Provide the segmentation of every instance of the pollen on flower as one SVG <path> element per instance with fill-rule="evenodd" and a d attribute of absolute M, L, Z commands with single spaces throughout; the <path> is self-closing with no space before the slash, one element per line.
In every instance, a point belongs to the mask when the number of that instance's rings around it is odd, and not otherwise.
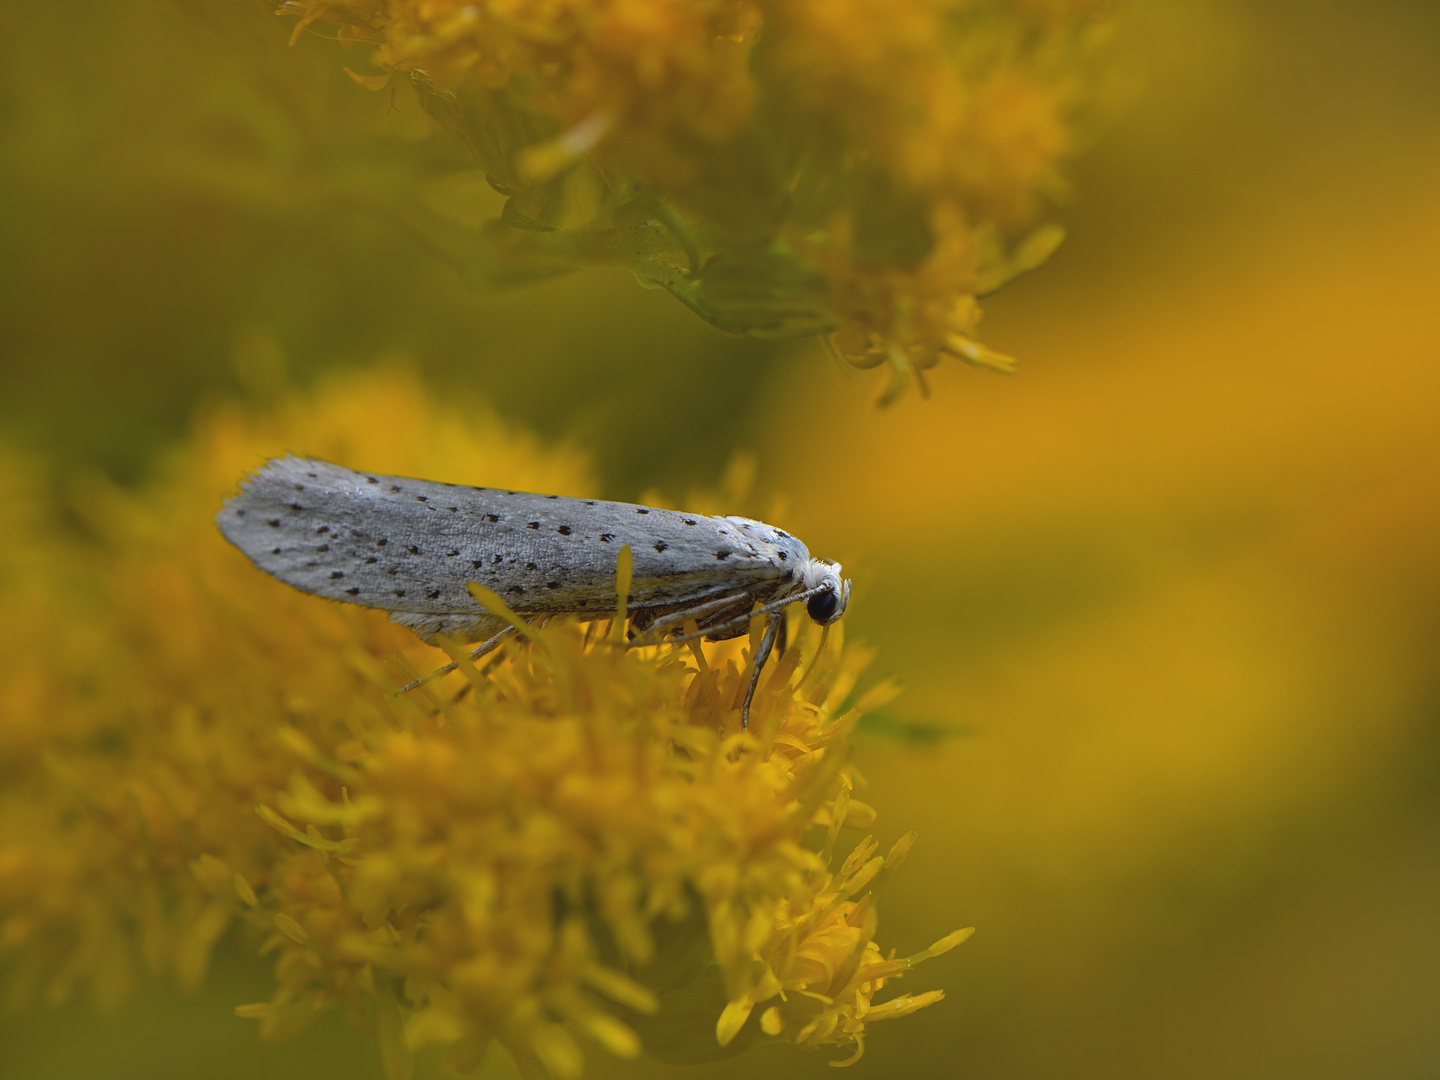
<path fill-rule="evenodd" d="M 212 512 L 244 468 L 287 447 L 385 472 L 579 494 L 589 485 L 583 464 L 491 422 L 467 424 L 437 409 L 406 380 L 373 375 L 284 402 L 273 416 L 216 411 L 150 489 L 132 495 L 97 486 L 84 494 L 95 532 L 82 554 L 7 536 L 0 560 L 4 644 L 29 672 L 22 691 L 7 683 L 0 806 L 0 987 L 11 1004 L 88 994 L 114 1004 L 147 972 L 191 986 L 203 981 L 214 943 L 238 926 L 274 970 L 275 990 L 266 1001 L 236 1003 L 268 1039 L 290 1036 L 336 1005 L 375 1033 L 388 1074 L 404 1077 L 417 1047 L 441 1043 L 453 1068 L 476 1066 L 492 1041 L 503 1045 L 528 1075 L 577 1076 L 588 1048 L 623 1058 L 680 1047 L 717 1052 L 769 1037 L 858 1055 L 870 1025 L 939 1000 L 935 993 L 878 1000 L 885 982 L 958 941 L 953 937 L 907 959 L 884 958 L 876 942 L 875 886 L 900 863 L 914 836 L 881 853 L 872 839 L 837 858 L 842 829 L 871 822 L 875 812 L 852 800 L 847 738 L 859 712 L 845 709 L 867 655 L 805 622 L 759 684 L 748 733 L 738 727 L 753 640 L 628 649 L 601 624 L 553 623 L 473 666 L 457 644 L 458 671 L 399 698 L 391 691 L 444 658 L 378 613 L 304 596 L 260 574 L 213 530 Z M 708 1004 L 697 1013 L 666 1008 L 687 987 Z"/>
<path fill-rule="evenodd" d="M 298 14 L 297 34 L 318 22 L 338 24 L 343 43 L 368 43 L 378 75 L 352 77 L 382 87 L 395 72 L 408 76 L 428 113 L 467 144 L 493 185 L 508 197 L 488 276 L 503 281 L 509 260 L 533 242 L 549 263 L 625 265 L 644 283 L 667 288 L 700 316 L 728 331 L 774 337 L 825 335 L 836 354 L 859 367 L 884 367 L 892 374 L 892 394 L 945 356 L 1004 371 L 1011 362 L 978 343 L 979 298 L 1046 260 L 1064 234 L 1043 218 L 1064 183 L 1059 174 L 1106 97 L 1100 62 L 1114 19 L 1107 0 L 993 0 L 961 5 L 944 0 L 574 0 L 520 8 L 502 0 L 291 0 L 282 10 Z"/>

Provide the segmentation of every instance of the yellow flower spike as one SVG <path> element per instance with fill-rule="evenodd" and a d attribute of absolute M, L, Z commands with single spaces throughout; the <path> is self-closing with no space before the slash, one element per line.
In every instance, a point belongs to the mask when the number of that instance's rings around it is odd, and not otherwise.
<path fill-rule="evenodd" d="M 855 847 L 845 860 L 836 876 L 837 880 L 843 882 L 858 872 L 870 861 L 873 854 L 878 848 L 878 842 L 872 837 L 866 837 Z"/>
<path fill-rule="evenodd" d="M 571 987 L 562 987 L 546 995 L 545 1002 L 548 1008 L 567 1021 L 572 1027 L 585 1033 L 613 1055 L 625 1059 L 632 1059 L 638 1056 L 642 1048 L 638 1037 L 632 1028 L 597 1008 Z"/>
<path fill-rule="evenodd" d="M 828 863 L 833 854 L 836 842 L 849 813 L 851 796 L 849 786 L 843 786 L 833 803 L 828 816 L 830 820 L 827 832 L 827 838 L 821 853 L 822 858 Z"/>
<path fill-rule="evenodd" d="M 501 619 L 514 628 L 520 635 L 533 643 L 538 640 L 537 629 L 514 613 L 495 592 L 477 583 L 471 582 L 465 587 L 471 596 L 490 614 Z"/>
<path fill-rule="evenodd" d="M 937 990 L 914 995 L 905 994 L 868 1010 L 865 1018 L 867 1022 L 896 1019 L 909 1015 L 944 999 L 945 995 L 943 991 Z"/>
<path fill-rule="evenodd" d="M 376 985 L 376 1026 L 382 1062 L 388 1080 L 410 1080 L 413 1073 L 413 1059 L 406 1035 L 403 1017 L 392 987 L 387 982 Z"/>
<path fill-rule="evenodd" d="M 557 1080 L 576 1080 L 583 1072 L 583 1057 L 579 1047 L 566 1028 L 558 1023 L 540 1023 L 531 1028 L 529 1035 L 529 1048 L 549 1074 Z"/>
<path fill-rule="evenodd" d="M 912 830 L 897 840 L 885 857 L 884 864 L 887 871 L 892 870 L 899 866 L 918 839 L 919 835 L 918 831 Z"/>
<path fill-rule="evenodd" d="M 196 880 L 202 883 L 212 894 L 223 895 L 227 892 L 232 878 L 235 874 L 234 870 L 222 860 L 206 852 L 189 863 L 189 870 Z"/>
<path fill-rule="evenodd" d="M 258 906 L 259 901 L 253 888 L 243 876 L 237 872 L 233 879 L 233 886 L 236 894 L 244 904 L 252 908 Z"/>
<path fill-rule="evenodd" d="M 867 803 L 859 800 L 852 800 L 850 806 L 848 820 L 849 827 L 858 830 L 872 828 L 878 819 L 878 814 L 874 807 Z"/>
<path fill-rule="evenodd" d="M 300 944 L 312 949 L 317 949 L 316 944 L 313 939 L 293 917 L 283 913 L 277 913 L 273 918 L 274 925 L 289 938 Z"/>
<path fill-rule="evenodd" d="M 887 677 L 860 697 L 855 706 L 860 713 L 872 712 L 884 707 L 901 695 L 902 689 L 898 681 L 892 677 Z"/>
<path fill-rule="evenodd" d="M 722 1047 L 728 1046 L 747 1021 L 755 1004 L 747 998 L 728 1002 L 716 1024 L 715 1036 L 718 1044 Z"/>
<path fill-rule="evenodd" d="M 906 958 L 908 964 L 913 965 L 925 960 L 949 951 L 965 941 L 974 934 L 976 928 L 970 927 L 955 931 L 940 940 L 925 950 Z"/>
<path fill-rule="evenodd" d="M 641 1013 L 650 1014 L 660 1009 L 660 1001 L 654 992 L 640 983 L 616 971 L 594 964 L 588 964 L 579 972 L 580 978 L 589 986 L 615 1002 Z"/>
<path fill-rule="evenodd" d="M 308 737 L 291 725 L 281 725 L 277 730 L 277 736 L 283 744 L 310 766 L 342 782 L 354 779 L 354 772 L 320 753 Z"/>
<path fill-rule="evenodd" d="M 192 923 L 178 944 L 178 949 L 175 959 L 176 981 L 182 989 L 193 992 L 203 981 L 214 946 L 230 925 L 234 914 L 233 903 L 216 903 L 208 904 Z"/>
<path fill-rule="evenodd" d="M 952 333 L 947 336 L 941 350 L 976 366 L 983 367 L 1004 374 L 1014 374 L 1018 366 L 1014 358 L 998 353 L 963 335 Z"/>
<path fill-rule="evenodd" d="M 321 851 L 348 854 L 351 850 L 351 845 L 346 841 L 331 841 L 317 833 L 303 832 L 267 806 L 262 805 L 254 808 L 257 815 L 278 832 L 304 845 Z"/>
<path fill-rule="evenodd" d="M 424 109 L 466 145 L 508 198 L 504 212 L 476 249 L 473 235 L 455 240 L 482 281 L 508 283 L 534 258 L 554 267 L 623 266 L 645 285 L 664 287 L 704 319 L 727 331 L 773 338 L 819 335 L 850 365 L 889 368 L 888 399 L 924 382 L 922 373 L 948 355 L 1000 371 L 1011 361 L 975 343 L 980 297 L 1045 262 L 1064 234 L 1044 219 L 1064 186 L 1059 173 L 1094 122 L 1092 100 L 1103 97 L 1105 44 L 1114 6 L 1094 1 L 1056 6 L 1009 0 L 960 6 L 949 0 L 571 0 L 517 7 L 511 0 L 291 0 L 283 10 L 298 16 L 296 35 L 320 20 L 338 25 L 342 44 L 369 43 L 379 75 L 349 74 L 361 86 L 379 88 L 394 73 L 407 73 Z"/>
<path fill-rule="evenodd" d="M 772 1007 L 765 1010 L 761 1015 L 760 1024 L 761 1030 L 766 1034 L 772 1036 L 779 1036 L 783 1030 L 783 1020 L 777 1008 Z"/>
<path fill-rule="evenodd" d="M 652 1044 L 693 1060 L 769 1036 L 854 1053 L 880 983 L 910 961 L 884 961 L 875 943 L 874 842 L 832 872 L 833 835 L 870 816 L 854 798 L 848 739 L 859 714 L 835 715 L 867 658 L 838 632 L 796 634 L 809 682 L 792 666 L 765 682 L 760 715 L 775 738 L 769 752 L 734 731 L 741 642 L 695 643 L 692 650 L 618 649 L 567 619 L 527 629 L 544 647 L 504 650 L 485 669 L 437 678 L 434 707 L 416 693 L 394 698 L 382 658 L 398 655 L 413 671 L 435 670 L 437 653 L 373 612 L 347 613 L 321 600 L 269 586 L 215 534 L 209 515 L 242 468 L 287 445 L 408 473 L 547 490 L 586 490 L 582 470 L 488 420 L 470 428 L 394 377 L 349 377 L 311 397 L 283 401 L 263 420 L 216 412 L 148 493 L 115 495 L 138 525 L 119 530 L 104 560 L 50 560 L 37 547 L 32 591 L 65 598 L 74 638 L 33 662 L 44 681 L 80 666 L 117 673 L 83 699 L 38 699 L 15 723 L 29 741 L 5 748 L 34 788 L 0 803 L 0 931 L 7 951 L 4 994 L 120 993 L 133 979 L 129 955 L 189 983 L 201 979 L 217 927 L 238 919 L 275 973 L 271 1001 L 240 1007 L 267 1039 L 294 1034 L 332 1006 L 368 1027 L 385 1014 L 387 1070 L 403 1065 L 402 1045 L 449 1044 L 464 1061 L 493 1037 L 535 1078 L 576 1076 L 586 1052 L 627 1055 Z M 117 714 L 127 716 L 126 743 L 96 753 Z M 164 594 L 168 618 L 154 620 L 154 596 Z M 202 660 L 224 646 L 224 665 Z"/>

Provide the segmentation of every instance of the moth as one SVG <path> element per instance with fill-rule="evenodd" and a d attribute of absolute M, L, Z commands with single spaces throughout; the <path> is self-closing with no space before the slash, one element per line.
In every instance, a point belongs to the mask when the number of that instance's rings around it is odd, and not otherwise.
<path fill-rule="evenodd" d="M 517 616 L 528 622 L 566 614 L 593 621 L 618 614 L 617 555 L 627 545 L 634 557 L 626 606 L 632 645 L 691 639 L 723 640 L 747 633 L 753 617 L 767 618 L 741 712 L 744 727 L 760 675 L 784 626 L 784 608 L 802 601 L 811 620 L 826 627 L 844 615 L 851 589 L 838 563 L 812 558 L 802 541 L 771 525 L 737 516 L 711 517 L 631 504 L 452 484 L 363 472 L 315 459 L 288 456 L 271 459 L 243 482 L 216 517 L 220 531 L 262 571 L 303 592 L 390 612 L 392 621 L 407 626 L 431 644 L 439 634 L 481 644 L 469 654 L 475 660 L 499 646 L 516 627 L 484 609 L 466 588 L 475 582 L 495 592 Z M 685 635 L 685 624 L 693 619 L 699 634 Z"/>

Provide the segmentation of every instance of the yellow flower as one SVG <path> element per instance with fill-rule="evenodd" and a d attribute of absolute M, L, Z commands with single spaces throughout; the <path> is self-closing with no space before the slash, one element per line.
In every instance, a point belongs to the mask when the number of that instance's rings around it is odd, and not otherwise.
<path fill-rule="evenodd" d="M 491 420 L 467 424 L 433 406 L 407 379 L 371 375 L 281 402 L 267 417 L 217 409 L 149 491 L 129 496 L 92 481 L 67 496 L 92 535 L 41 558 L 42 531 L 0 550 L 0 585 L 10 614 L 40 615 L 42 649 L 5 639 L 30 681 L 9 699 L 0 757 L 0 973 L 8 1000 L 63 999 L 83 987 L 104 1004 L 120 1001 L 143 969 L 193 986 L 203 978 L 212 946 L 237 919 L 254 928 L 278 982 L 271 1000 L 239 1007 L 268 1037 L 283 1038 L 335 1005 L 376 1031 L 389 1076 L 408 1077 L 413 1048 L 438 1042 L 462 1070 L 498 1041 L 529 1075 L 578 1076 L 585 1042 L 624 1058 L 649 1051 L 693 1060 L 768 1038 L 859 1054 L 868 1024 L 938 1001 L 939 992 L 875 1003 L 883 984 L 954 938 L 908 960 L 884 959 L 875 943 L 874 883 L 904 855 L 910 836 L 882 860 L 868 839 L 834 872 L 829 864 L 842 827 L 868 828 L 875 811 L 853 800 L 847 734 L 884 687 L 844 710 L 866 656 L 806 622 L 763 680 L 745 733 L 737 714 L 755 641 L 623 650 L 599 627 L 563 622 L 528 630 L 529 641 L 397 699 L 389 691 L 444 659 L 381 614 L 305 597 L 259 574 L 213 530 L 212 513 L 243 470 L 285 447 L 387 471 L 579 494 L 590 484 L 575 454 L 543 450 Z M 37 596 L 15 588 L 8 569 L 27 559 Z"/>
<path fill-rule="evenodd" d="M 947 355 L 1003 371 L 1010 362 L 976 342 L 980 297 L 1046 259 L 1062 237 L 1056 225 L 1036 225 L 1097 95 L 1097 59 L 1112 22 L 1104 0 L 568 0 L 535 6 L 502 0 L 293 0 L 298 32 L 320 20 L 339 24 L 341 41 L 370 43 L 380 75 L 354 75 L 364 85 L 383 86 L 394 73 L 408 73 L 427 111 L 467 144 L 492 184 L 509 199 L 501 219 L 459 258 L 482 281 L 506 281 L 595 264 L 625 265 L 646 285 L 664 287 L 721 329 L 770 337 L 824 334 L 841 357 L 862 367 L 886 364 L 903 382 Z"/>

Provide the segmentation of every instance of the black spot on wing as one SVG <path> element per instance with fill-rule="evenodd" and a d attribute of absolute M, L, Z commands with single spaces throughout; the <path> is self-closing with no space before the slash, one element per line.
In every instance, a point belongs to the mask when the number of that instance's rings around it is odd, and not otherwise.
<path fill-rule="evenodd" d="M 572 528 L 566 525 L 562 525 L 557 528 L 557 532 L 561 535 L 567 536 L 572 534 Z"/>
<path fill-rule="evenodd" d="M 662 541 L 658 541 L 654 544 L 654 548 L 657 553 L 665 551 L 668 546 L 666 542 Z"/>
<path fill-rule="evenodd" d="M 360 590 L 358 587 L 353 587 L 345 590 L 348 595 L 355 596 L 359 594 Z"/>
<path fill-rule="evenodd" d="M 375 547 L 385 547 L 388 543 L 388 539 L 383 537 L 375 542 Z"/>
<path fill-rule="evenodd" d="M 647 514 L 651 511 L 645 508 L 636 508 L 636 513 L 642 515 Z"/>
<path fill-rule="evenodd" d="M 500 516 L 492 513 L 488 513 L 483 516 L 490 522 L 493 523 L 497 523 L 501 520 Z"/>

